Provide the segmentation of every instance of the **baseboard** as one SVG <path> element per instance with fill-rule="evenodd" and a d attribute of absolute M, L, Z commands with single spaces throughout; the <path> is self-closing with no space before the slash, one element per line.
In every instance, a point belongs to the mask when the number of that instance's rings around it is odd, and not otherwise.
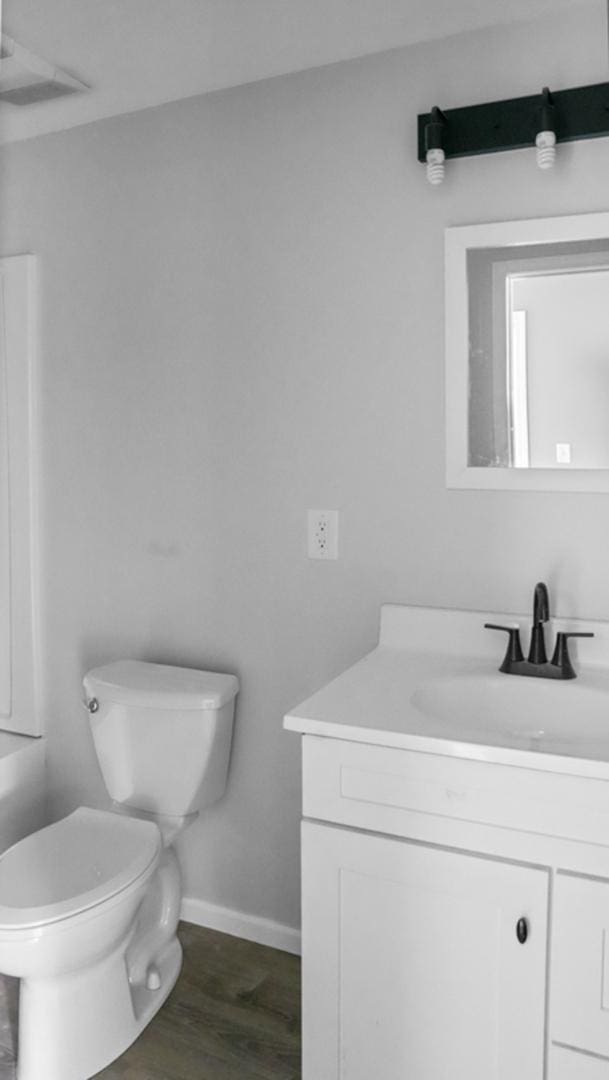
<path fill-rule="evenodd" d="M 216 930 L 251 941 L 300 956 L 301 946 L 301 936 L 298 930 L 271 920 L 237 911 L 193 898 L 183 897 L 181 908 L 181 918 L 196 925 Z"/>

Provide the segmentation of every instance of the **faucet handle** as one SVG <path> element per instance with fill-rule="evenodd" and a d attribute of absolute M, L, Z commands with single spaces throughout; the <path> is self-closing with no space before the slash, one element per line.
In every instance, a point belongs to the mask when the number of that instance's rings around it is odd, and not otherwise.
<path fill-rule="evenodd" d="M 505 656 L 499 670 L 503 672 L 509 672 L 514 664 L 524 660 L 519 635 L 519 626 L 515 624 L 507 626 L 497 624 L 485 623 L 484 627 L 490 629 L 504 631 L 509 634 L 508 644 Z"/>
<path fill-rule="evenodd" d="M 560 631 L 557 634 L 555 647 L 551 662 L 554 666 L 561 668 L 562 677 L 566 679 L 576 678 L 576 673 L 572 665 L 568 650 L 568 639 L 573 637 L 588 638 L 594 637 L 594 632 L 568 632 Z"/>

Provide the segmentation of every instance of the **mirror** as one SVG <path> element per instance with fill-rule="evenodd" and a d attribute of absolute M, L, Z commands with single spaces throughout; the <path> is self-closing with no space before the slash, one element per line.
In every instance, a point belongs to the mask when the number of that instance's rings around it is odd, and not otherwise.
<path fill-rule="evenodd" d="M 451 228 L 446 232 L 446 359 L 447 481 L 450 487 L 609 491 L 609 301 L 609 213 Z"/>

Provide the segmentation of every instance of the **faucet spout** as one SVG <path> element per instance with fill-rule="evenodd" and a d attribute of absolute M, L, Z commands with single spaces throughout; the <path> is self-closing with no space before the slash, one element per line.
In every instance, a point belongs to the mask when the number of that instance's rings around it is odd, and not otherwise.
<path fill-rule="evenodd" d="M 536 626 L 549 620 L 549 597 L 546 583 L 540 582 L 535 585 L 534 596 L 533 623 Z"/>
<path fill-rule="evenodd" d="M 531 664 L 544 664 L 548 661 L 545 646 L 543 623 L 549 621 L 549 599 L 547 587 L 542 581 L 535 585 L 533 611 L 533 622 L 528 659 Z"/>

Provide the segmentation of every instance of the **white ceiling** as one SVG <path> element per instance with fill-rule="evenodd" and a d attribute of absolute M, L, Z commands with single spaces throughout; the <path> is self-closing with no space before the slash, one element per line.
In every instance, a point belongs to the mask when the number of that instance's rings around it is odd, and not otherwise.
<path fill-rule="evenodd" d="M 20 108 L 5 104 L 0 105 L 0 142 L 20 139 L 207 92 L 485 26 L 508 23 L 579 3 L 586 0 L 3 0 L 3 29 L 21 45 L 92 86 L 91 93 Z"/>

